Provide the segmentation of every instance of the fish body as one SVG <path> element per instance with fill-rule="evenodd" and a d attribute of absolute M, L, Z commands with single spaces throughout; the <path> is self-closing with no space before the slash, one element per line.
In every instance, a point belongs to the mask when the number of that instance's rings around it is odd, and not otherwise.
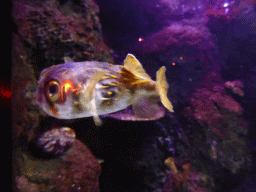
<path fill-rule="evenodd" d="M 165 77 L 165 67 L 162 67 L 157 73 L 158 80 L 154 81 L 148 76 L 140 63 L 132 54 L 128 54 L 125 60 L 123 66 L 100 62 L 93 61 L 75 62 L 68 58 L 64 58 L 66 63 L 52 66 L 42 71 L 40 75 L 36 102 L 47 114 L 60 119 L 73 119 L 93 116 L 96 125 L 100 125 L 101 121 L 98 115 L 107 115 L 124 109 L 131 105 L 134 113 L 140 119 L 152 119 L 160 111 L 158 104 L 160 98 L 165 107 L 172 111 L 172 106 L 166 95 L 168 87 Z"/>

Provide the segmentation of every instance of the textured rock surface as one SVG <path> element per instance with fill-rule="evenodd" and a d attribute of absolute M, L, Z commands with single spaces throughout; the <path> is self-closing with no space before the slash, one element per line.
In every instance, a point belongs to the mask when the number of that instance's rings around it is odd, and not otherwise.
<path fill-rule="evenodd" d="M 253 122 L 250 129 L 244 119 L 245 114 L 254 121 L 255 99 L 255 37 L 240 33 L 240 29 L 234 20 L 216 17 L 207 19 L 196 15 L 200 12 L 194 12 L 185 8 L 180 14 L 182 3 L 173 2 L 171 10 L 161 2 L 166 0 L 159 0 L 149 5 L 147 1 L 132 1 L 118 1 L 118 4 L 109 3 L 105 8 L 109 13 L 100 20 L 107 21 L 103 25 L 109 26 L 113 47 L 120 48 L 117 52 L 121 52 L 120 63 L 128 51 L 138 56 L 146 70 L 153 79 L 156 71 L 163 65 L 167 68 L 167 76 L 170 86 L 169 96 L 174 105 L 175 113 L 155 122 L 120 122 L 111 119 L 105 120 L 100 130 L 96 130 L 91 119 L 76 120 L 72 125 L 78 136 L 96 155 L 104 160 L 100 183 L 102 190 L 115 191 L 160 191 L 162 187 L 164 192 L 179 191 L 228 191 L 246 181 L 237 191 L 248 191 L 248 187 L 254 189 L 254 179 L 247 172 L 255 162 L 249 150 L 247 136 L 251 134 L 251 140 L 255 143 L 255 134 Z M 40 159 L 26 151 L 26 141 L 33 139 L 37 132 L 42 132 L 53 127 L 51 123 L 52 119 L 47 120 L 33 103 L 33 93 L 37 85 L 36 81 L 41 70 L 46 67 L 63 62 L 63 57 L 68 56 L 75 60 L 95 60 L 112 62 L 108 49 L 102 42 L 101 27 L 97 16 L 99 9 L 93 1 L 30 1 L 19 0 L 14 2 L 13 11 L 13 20 L 15 24 L 12 53 L 13 59 L 12 85 L 13 89 L 13 117 L 14 149 L 14 180 L 19 191 L 99 191 L 98 182 L 99 166 L 83 144 L 76 140 L 75 145 L 58 158 Z M 167 170 L 163 160 L 173 157 L 173 166 Z M 240 14 L 240 22 L 249 20 L 243 16 L 252 15 L 252 9 Z M 255 176 L 255 166 L 252 166 L 251 175 Z M 242 23 L 242 33 L 246 31 L 245 23 Z M 251 146 L 255 157 L 255 144 Z M 243 88 L 236 79 L 244 83 Z M 233 38 L 230 31 L 235 32 Z M 115 16 L 118 11 L 121 16 Z M 61 121 L 55 121 L 55 126 Z M 242 39 L 236 39 L 241 35 Z"/>
<path fill-rule="evenodd" d="M 26 45 L 33 49 L 32 58 L 38 67 L 43 67 L 63 62 L 63 56 L 68 56 L 75 60 L 98 60 L 111 62 L 112 60 L 109 54 L 107 46 L 103 43 L 101 33 L 101 27 L 98 16 L 99 10 L 94 1 L 78 1 L 80 2 L 69 1 L 61 2 L 63 1 L 52 0 L 54 1 L 40 2 L 40 1 L 28 3 L 23 3 L 19 1 L 15 1 L 13 5 L 13 16 L 15 24 L 17 25 L 18 33 Z"/>
<path fill-rule="evenodd" d="M 73 147 L 68 150 L 64 155 L 58 158 L 45 159 L 45 160 L 38 158 L 33 157 L 33 156 L 25 151 L 18 150 L 16 155 L 19 169 L 19 175 L 16 175 L 15 180 L 17 187 L 19 191 L 62 191 L 99 191 L 98 179 L 100 174 L 101 170 L 100 166 L 97 160 L 94 156 L 85 145 L 78 140 L 75 140 Z"/>
<path fill-rule="evenodd" d="M 241 105 L 223 91 L 224 87 L 222 86 L 218 86 L 223 90 L 210 91 L 203 88 L 201 89 L 197 89 L 190 101 L 192 106 L 186 108 L 185 111 L 189 118 L 198 123 L 198 126 L 193 126 L 193 130 L 191 130 L 191 140 L 196 149 L 212 160 L 216 161 L 224 167 L 234 174 L 240 171 L 248 165 L 248 150 L 246 142 L 247 124 L 241 116 L 243 111 Z M 205 142 L 205 146 L 201 144 Z"/>
<path fill-rule="evenodd" d="M 235 187 L 234 180 L 238 186 L 243 182 L 242 178 L 248 173 L 251 162 L 250 154 L 248 144 L 246 138 L 248 130 L 248 124 L 243 117 L 243 107 L 227 93 L 231 92 L 223 85 L 215 84 L 211 89 L 203 87 L 197 88 L 189 98 L 187 102 L 187 106 L 180 110 L 178 118 L 182 128 L 180 134 L 180 139 L 176 143 L 175 150 L 176 152 L 173 158 L 167 158 L 165 163 L 169 167 L 167 184 L 164 188 L 165 192 L 178 191 L 219 191 L 224 189 L 228 186 Z"/>
<path fill-rule="evenodd" d="M 32 130 L 36 125 L 35 121 L 39 118 L 33 117 L 38 114 L 32 102 L 33 98 L 33 92 L 36 88 L 36 81 L 41 70 L 51 65 L 62 63 L 64 56 L 68 56 L 75 60 L 94 60 L 112 62 L 108 47 L 104 44 L 101 33 L 101 26 L 97 15 L 99 11 L 97 5 L 92 1 L 82 1 L 76 3 L 72 1 L 66 1 L 62 3 L 58 1 L 52 1 L 40 2 L 28 1 L 24 2 L 18 0 L 13 3 L 12 17 L 16 28 L 13 32 L 13 49 L 12 54 L 13 58 L 12 83 L 14 94 L 13 102 L 15 106 L 14 109 L 14 130 L 19 134 L 24 131 L 28 135 L 27 129 Z M 29 124 L 23 121 L 30 121 L 30 126 Z M 24 112 L 25 109 L 29 112 Z"/>
<path fill-rule="evenodd" d="M 13 28 L 12 39 L 12 107 L 13 153 L 13 174 L 14 184 L 13 189 L 19 191 L 54 191 L 61 189 L 71 191 L 95 191 L 99 190 L 98 181 L 99 167 L 94 164 L 96 161 L 94 157 L 87 159 L 86 155 L 91 156 L 91 153 L 86 149 L 84 145 L 77 141 L 70 151 L 70 154 L 62 158 L 64 159 L 55 158 L 47 160 L 37 159 L 23 150 L 28 150 L 28 142 L 32 141 L 38 134 L 44 132 L 44 128 L 51 129 L 53 126 L 50 120 L 45 122 L 46 118 L 34 103 L 35 93 L 37 85 L 37 80 L 42 69 L 56 64 L 63 63 L 63 56 L 70 56 L 74 61 L 88 60 L 92 60 L 112 62 L 112 58 L 108 47 L 104 44 L 101 32 L 101 25 L 98 17 L 99 9 L 95 2 L 91 0 L 87 1 L 59 1 L 55 0 L 49 1 L 27 1 L 17 0 L 13 2 L 12 13 Z M 87 165 L 93 167 L 88 169 Z"/>
<path fill-rule="evenodd" d="M 186 147 L 178 150 L 179 155 L 177 157 L 176 161 L 179 166 L 183 166 L 185 161 L 191 162 L 194 172 L 196 169 L 197 175 L 199 172 L 199 180 L 192 183 L 197 184 L 203 182 L 208 191 L 221 190 L 222 187 L 229 183 L 233 183 L 233 180 L 239 176 L 247 174 L 250 164 L 250 155 L 246 138 L 248 130 L 248 125 L 242 116 L 243 110 L 242 106 L 230 96 L 228 95 L 224 85 L 215 85 L 212 90 L 205 88 L 200 88 L 196 89 L 189 99 L 188 106 L 184 108 L 181 117 L 181 123 L 184 131 L 183 134 L 183 141 Z"/>

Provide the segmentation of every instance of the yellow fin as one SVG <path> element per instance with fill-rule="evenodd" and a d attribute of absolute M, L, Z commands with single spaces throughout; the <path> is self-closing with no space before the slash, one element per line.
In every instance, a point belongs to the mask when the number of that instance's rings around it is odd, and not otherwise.
<path fill-rule="evenodd" d="M 84 93 L 85 97 L 86 95 L 85 100 L 86 98 L 90 100 L 94 97 L 95 88 L 96 84 L 100 81 L 103 76 L 105 75 L 106 71 L 99 71 L 97 72 L 89 78 L 87 82 L 86 83 L 86 87 L 84 88 L 85 90 L 85 95 Z"/>
<path fill-rule="evenodd" d="M 166 78 L 165 73 L 166 69 L 164 66 L 160 68 L 157 72 L 156 77 L 157 87 L 160 97 L 162 103 L 170 112 L 174 112 L 173 109 L 173 107 L 167 96 L 167 94 L 169 86 L 166 80 Z"/>
<path fill-rule="evenodd" d="M 99 116 L 98 117 L 98 113 L 97 115 L 93 116 L 93 119 L 96 126 L 101 126 L 102 124 L 102 122 Z"/>
<path fill-rule="evenodd" d="M 74 62 L 70 57 L 66 56 L 65 58 L 64 56 L 64 63 L 70 63 Z"/>
<path fill-rule="evenodd" d="M 99 117 L 96 106 L 95 99 L 95 88 L 96 84 L 100 81 L 103 76 L 105 75 L 106 71 L 98 71 L 87 81 L 86 86 L 84 89 L 83 95 L 82 95 L 81 99 L 81 103 L 89 110 L 90 110 L 94 120 L 95 124 L 95 125 L 100 126 L 102 123 Z"/>
<path fill-rule="evenodd" d="M 146 73 L 141 64 L 135 57 L 134 55 L 130 54 L 128 54 L 125 59 L 124 62 L 124 68 L 129 71 L 137 77 L 138 77 L 145 80 L 152 81 L 152 80 L 148 74 Z"/>

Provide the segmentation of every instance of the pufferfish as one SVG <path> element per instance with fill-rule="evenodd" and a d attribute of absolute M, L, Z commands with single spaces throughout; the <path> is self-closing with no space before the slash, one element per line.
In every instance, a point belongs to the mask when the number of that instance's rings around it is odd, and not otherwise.
<path fill-rule="evenodd" d="M 153 81 L 143 68 L 140 62 L 132 54 L 128 54 L 124 61 L 124 65 L 115 65 L 103 62 L 89 61 L 79 62 L 75 62 L 68 57 L 63 58 L 66 63 L 52 66 L 43 70 L 40 75 L 37 93 L 36 103 L 49 115 L 59 119 L 72 119 L 88 117 L 92 116 L 97 127 L 102 123 L 99 115 L 114 117 L 115 112 L 125 109 L 131 105 L 133 114 L 138 120 L 150 120 L 160 118 L 157 114 L 162 110 L 158 103 L 160 98 L 162 103 L 169 111 L 173 112 L 173 106 L 167 97 L 168 85 L 165 75 L 166 68 L 163 65 L 157 72 L 156 77 L 156 81 Z M 120 118 L 125 120 L 127 118 Z"/>

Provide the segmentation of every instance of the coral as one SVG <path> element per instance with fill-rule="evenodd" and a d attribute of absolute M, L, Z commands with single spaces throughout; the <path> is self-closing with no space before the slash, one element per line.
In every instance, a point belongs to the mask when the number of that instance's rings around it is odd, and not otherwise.
<path fill-rule="evenodd" d="M 182 165 L 182 171 L 179 171 L 175 164 L 175 162 L 173 158 L 170 157 L 165 160 L 165 164 L 168 166 L 171 171 L 170 174 L 172 175 L 173 181 L 173 182 L 178 189 L 179 190 L 185 186 L 187 185 L 188 177 L 189 177 L 189 173 L 191 169 L 191 164 L 186 164 Z"/>
<path fill-rule="evenodd" d="M 234 81 L 230 82 L 232 81 L 229 81 L 225 82 L 225 87 L 231 91 L 232 93 L 241 97 L 245 96 L 244 95 L 244 91 L 242 89 L 244 86 L 242 82 L 240 81 Z"/>
<path fill-rule="evenodd" d="M 217 92 L 211 92 L 204 88 L 200 89 L 197 89 L 195 94 L 194 95 L 191 99 L 191 103 L 193 107 L 189 107 L 186 109 L 189 114 L 193 114 L 193 119 L 194 119 L 198 122 L 200 126 L 204 127 L 204 126 L 209 128 L 212 132 L 218 136 L 224 136 L 227 134 L 228 128 L 227 130 L 228 124 L 232 123 L 226 118 L 228 118 L 228 114 L 232 115 L 236 117 L 242 114 L 243 110 L 240 104 L 235 101 L 235 100 L 228 96 L 223 93 Z M 227 115 L 226 116 L 221 113 L 227 113 Z M 190 110 L 193 108 L 193 111 Z"/>
<path fill-rule="evenodd" d="M 245 136 L 247 132 L 247 125 L 241 116 L 243 111 L 243 109 L 239 103 L 225 93 L 224 86 L 219 85 L 215 87 L 214 91 L 210 91 L 204 88 L 197 89 L 190 99 L 190 106 L 186 108 L 184 112 L 190 120 L 194 122 L 191 131 L 189 138 L 194 150 L 198 151 L 210 159 L 218 162 L 222 166 L 234 174 L 246 169 L 249 159 L 247 146 Z M 205 146 L 201 144 L 205 142 Z"/>
<path fill-rule="evenodd" d="M 157 128 L 157 133 L 147 138 L 147 143 L 144 149 L 144 156 L 143 160 L 139 161 L 139 165 L 141 166 L 144 171 L 145 175 L 145 184 L 148 191 L 155 191 L 163 189 L 165 185 L 168 181 L 169 174 L 170 173 L 166 172 L 167 168 L 165 164 L 167 156 L 170 160 L 174 159 L 169 156 L 174 156 L 176 155 L 175 151 L 178 138 L 179 130 L 180 128 L 175 118 L 169 113 L 169 115 L 156 122 Z M 181 186 L 182 182 L 177 176 L 176 184 Z M 188 163 L 187 165 L 184 165 L 184 169 L 190 170 Z"/>
<path fill-rule="evenodd" d="M 163 192 L 180 191 L 200 192 L 205 192 L 208 190 L 200 185 L 203 185 L 201 184 L 204 178 L 199 174 L 192 170 L 191 165 L 190 163 L 186 163 L 181 166 L 181 170 L 179 169 L 178 168 L 175 162 L 174 158 L 170 157 L 165 160 L 165 163 L 169 169 L 167 172 L 168 174 L 168 182 L 164 188 L 163 187 Z"/>
<path fill-rule="evenodd" d="M 208 30 L 204 25 L 203 19 L 195 21 L 193 20 L 173 23 L 169 26 L 144 38 L 144 41 L 138 42 L 138 51 L 146 53 L 157 52 L 170 51 L 171 47 L 180 48 L 185 46 L 189 47 L 193 47 L 193 49 L 202 49 L 204 50 L 209 48 L 214 47 L 214 43 L 210 41 L 210 34 Z"/>
<path fill-rule="evenodd" d="M 60 155 L 63 153 L 73 145 L 76 135 L 74 131 L 70 128 L 66 127 L 61 127 L 63 128 L 55 128 L 45 132 L 37 138 L 36 143 L 38 146 L 42 148 L 45 152 L 54 154 L 55 155 Z"/>
<path fill-rule="evenodd" d="M 184 25 L 176 23 L 175 23 L 159 32 L 155 33 L 154 35 L 149 38 L 152 40 L 147 40 L 149 41 L 151 46 L 147 46 L 149 50 L 146 51 L 159 51 L 166 49 L 171 46 L 176 46 L 180 47 L 186 45 L 192 45 L 190 46 L 199 45 L 202 43 L 205 38 L 205 36 L 201 30 L 200 30 L 196 27 L 188 25 Z M 157 42 L 155 43 L 150 43 L 152 42 Z"/>
<path fill-rule="evenodd" d="M 97 15 L 99 10 L 96 4 L 92 1 L 82 1 L 76 4 L 72 1 L 67 1 L 64 3 L 60 3 L 56 0 L 54 1 L 31 3 L 25 3 L 21 1 L 15 1 L 14 3 L 12 16 L 18 29 L 18 33 L 24 42 L 33 49 L 32 58 L 36 65 L 44 65 L 48 66 L 54 64 L 63 62 L 63 57 L 68 56 L 75 60 L 102 60 L 112 62 L 110 55 L 108 53 L 109 49 L 103 42 L 101 34 L 101 26 Z"/>

